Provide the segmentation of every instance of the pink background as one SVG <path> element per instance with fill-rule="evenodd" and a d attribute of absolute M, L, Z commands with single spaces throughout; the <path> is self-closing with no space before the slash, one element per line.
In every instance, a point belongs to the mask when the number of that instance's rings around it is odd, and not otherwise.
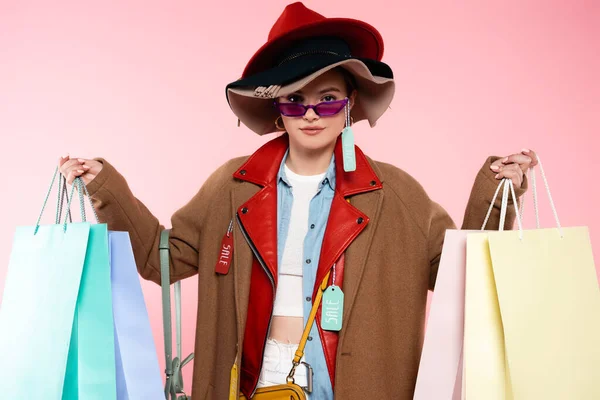
<path fill-rule="evenodd" d="M 236 126 L 237 119 L 228 108 L 224 94 L 225 84 L 239 77 L 248 59 L 265 40 L 269 29 L 286 5 L 283 1 L 223 1 L 204 3 L 188 1 L 36 2 L 0 0 L 0 166 L 5 173 L 1 198 L 0 263 L 0 295 L 3 287 L 15 226 L 34 224 L 58 157 L 68 152 L 74 157 L 104 156 L 127 178 L 133 192 L 169 227 L 171 214 L 193 196 L 210 173 L 228 158 L 250 153 L 267 140 Z M 600 122 L 600 3 L 595 1 L 472 1 L 468 2 L 371 0 L 368 10 L 361 1 L 309 1 L 304 3 L 324 15 L 360 18 L 378 27 L 386 42 L 384 60 L 394 68 L 398 92 L 389 111 L 373 131 L 363 122 L 354 127 L 358 144 L 373 158 L 392 163 L 414 175 L 460 224 L 475 173 L 488 155 L 507 155 L 526 147 L 537 150 L 543 158 L 563 226 L 589 225 L 598 269 L 600 250 L 600 199 L 597 180 Z M 184 352 L 193 351 L 196 278 L 184 281 Z M 161 359 L 163 353 L 159 286 L 142 282 Z M 544 196 L 541 215 L 545 227 L 554 225 Z M 191 384 L 191 366 L 186 371 L 186 388 Z M 526 226 L 534 226 L 530 206 Z M 49 210 L 45 222 L 53 219 Z"/>

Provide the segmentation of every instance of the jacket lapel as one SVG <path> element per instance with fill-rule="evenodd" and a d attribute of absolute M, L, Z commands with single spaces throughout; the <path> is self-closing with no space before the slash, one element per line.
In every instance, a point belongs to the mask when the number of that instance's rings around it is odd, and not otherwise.
<path fill-rule="evenodd" d="M 234 229 L 233 233 L 234 247 L 233 255 L 235 268 L 233 267 L 235 291 L 236 314 L 238 343 L 242 343 L 242 338 L 246 323 L 250 285 L 251 275 L 253 259 L 253 254 L 251 249 L 247 244 L 240 227 L 236 219 L 236 213 L 243 203 L 256 194 L 260 188 L 251 184 L 240 184 L 232 193 L 232 214 L 234 221 Z"/>
<path fill-rule="evenodd" d="M 380 196 L 379 191 L 382 187 L 382 182 L 372 168 L 364 153 L 356 146 L 356 160 L 357 166 L 356 171 L 347 173 L 343 169 L 341 139 L 337 140 L 335 151 L 336 167 L 336 192 L 332 202 L 328 221 L 322 245 L 320 259 L 316 279 L 315 290 L 331 267 L 354 241 L 361 237 L 360 233 L 372 222 L 372 218 L 378 214 L 379 204 L 377 200 Z M 348 280 L 349 270 L 356 267 L 352 260 L 346 259 L 344 286 Z M 367 251 L 370 241 L 364 239 L 358 242 L 364 246 L 363 251 Z M 344 309 L 345 316 L 348 311 Z M 358 268 L 363 269 L 364 265 Z M 346 199 L 351 199 L 349 203 Z M 347 299 L 344 304 L 348 304 Z"/>
<path fill-rule="evenodd" d="M 240 341 L 245 331 L 246 320 L 248 313 L 248 303 L 250 292 L 250 285 L 253 260 L 253 249 L 248 244 L 241 229 L 244 230 L 249 240 L 265 265 L 268 274 L 275 284 L 277 277 L 277 184 L 276 179 L 280 163 L 288 146 L 288 138 L 286 134 L 265 144 L 252 155 L 234 174 L 234 178 L 244 181 L 235 187 L 232 193 L 232 213 L 236 227 L 234 232 L 235 284 L 236 308 L 238 327 L 238 337 Z"/>

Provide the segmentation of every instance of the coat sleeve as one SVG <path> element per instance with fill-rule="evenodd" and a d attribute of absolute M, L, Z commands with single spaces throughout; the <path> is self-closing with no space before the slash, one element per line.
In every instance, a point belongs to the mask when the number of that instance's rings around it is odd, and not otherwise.
<path fill-rule="evenodd" d="M 500 182 L 495 178 L 495 174 L 490 168 L 491 164 L 501 157 L 489 157 L 476 176 L 465 212 L 461 230 L 480 230 L 496 190 Z M 430 290 L 434 290 L 446 229 L 455 229 L 455 225 L 445 210 L 438 204 L 431 201 L 430 222 L 428 239 L 429 257 L 431 267 L 430 274 Z M 486 229 L 490 230 L 499 230 L 500 214 L 502 199 L 501 192 L 495 202 Z M 512 229 L 516 217 L 512 197 L 509 198 L 504 230 Z M 519 198 L 526 192 L 528 183 L 525 177 L 521 188 L 515 188 L 515 195 Z"/>
<path fill-rule="evenodd" d="M 109 162 L 102 158 L 94 158 L 103 164 L 102 171 L 86 186 L 96 211 L 100 222 L 108 224 L 108 230 L 129 232 L 136 263 L 139 272 L 142 277 L 158 284 L 161 282 L 160 267 L 159 244 L 161 231 L 165 228 L 143 203 L 134 196 L 124 178 Z M 202 194 L 201 189 L 190 202 L 175 212 L 171 219 L 171 229 L 169 242 L 170 248 L 170 271 L 171 283 L 194 275 L 198 272 L 199 240 L 200 231 L 202 224 L 201 217 L 197 204 Z"/>

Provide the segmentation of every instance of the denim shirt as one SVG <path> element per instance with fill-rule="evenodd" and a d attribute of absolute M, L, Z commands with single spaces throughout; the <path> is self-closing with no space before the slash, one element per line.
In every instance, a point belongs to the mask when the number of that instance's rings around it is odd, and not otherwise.
<path fill-rule="evenodd" d="M 325 176 L 319 186 L 317 194 L 310 200 L 309 211 L 308 232 L 304 240 L 303 257 L 303 313 L 305 326 L 312 307 L 312 297 L 324 234 L 334 194 L 335 184 L 335 170 L 334 157 L 333 155 L 330 164 Z M 312 326 L 305 350 L 305 361 L 312 366 L 314 373 L 313 392 L 309 397 L 321 400 L 333 400 L 333 391 L 316 322 Z M 289 148 L 282 160 L 277 178 L 278 214 L 278 265 L 280 265 L 289 229 L 293 198 L 292 189 L 286 176 L 284 166 L 289 152 Z M 306 368 L 302 363 L 298 368 Z"/>

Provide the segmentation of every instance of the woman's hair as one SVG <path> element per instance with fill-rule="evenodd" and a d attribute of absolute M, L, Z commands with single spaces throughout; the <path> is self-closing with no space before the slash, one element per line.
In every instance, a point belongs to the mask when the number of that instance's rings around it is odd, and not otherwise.
<path fill-rule="evenodd" d="M 350 96 L 353 91 L 353 90 L 358 89 L 355 77 L 347 70 L 344 68 L 339 66 L 332 69 L 339 72 L 342 76 L 346 84 L 347 96 Z"/>

